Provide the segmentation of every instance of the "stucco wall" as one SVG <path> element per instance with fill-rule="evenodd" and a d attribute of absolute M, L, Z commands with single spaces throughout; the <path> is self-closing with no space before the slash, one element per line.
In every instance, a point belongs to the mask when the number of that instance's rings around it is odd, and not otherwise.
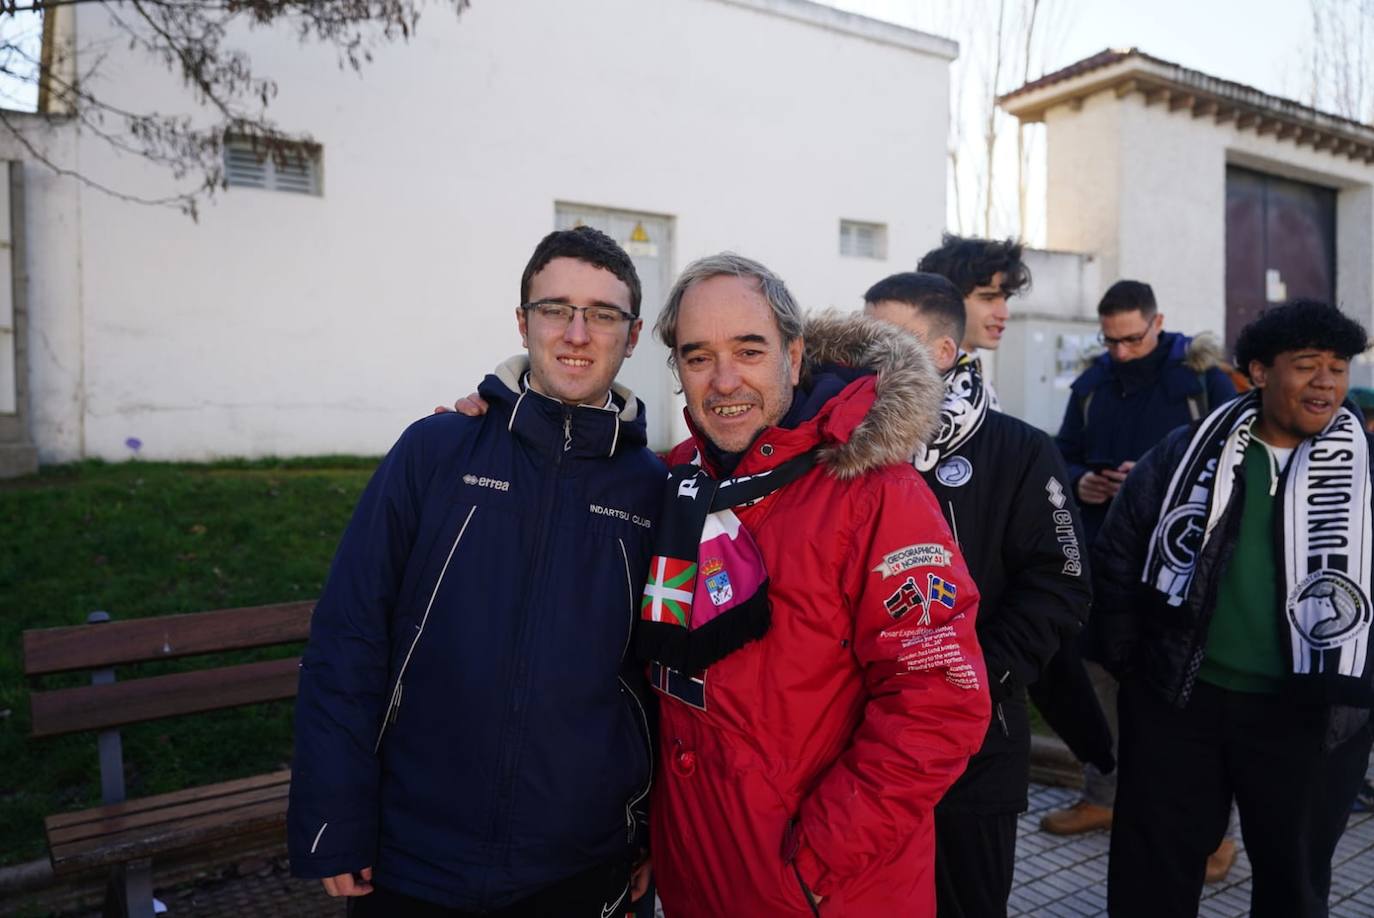
<path fill-rule="evenodd" d="M 337 68 L 332 52 L 302 47 L 280 32 L 257 31 L 236 40 L 282 87 L 271 113 L 280 126 L 308 132 L 325 147 L 323 198 L 231 188 L 193 224 L 183 216 L 83 193 L 78 207 L 52 201 L 52 220 L 80 219 L 76 291 L 63 290 L 63 337 L 36 393 L 36 441 L 44 460 L 127 456 L 126 437 L 140 438 L 145 456 L 170 458 L 384 451 L 407 422 L 469 390 L 497 361 L 520 348 L 513 317 L 521 268 L 561 201 L 669 215 L 674 220 L 670 267 L 727 247 L 758 258 L 782 274 L 806 306 L 854 306 L 874 279 L 915 264 L 943 227 L 949 44 L 904 48 L 884 26 L 865 37 L 770 13 L 761 4 L 697 0 L 561 2 L 476 3 L 459 21 L 440 6 L 430 6 L 411 44 L 383 47 L 361 77 Z M 149 108 L 185 105 L 183 92 L 160 67 L 121 51 L 99 5 L 79 6 L 78 45 L 109 44 L 97 85 Z M 78 150 L 83 170 L 132 190 L 165 194 L 165 178 L 85 134 Z M 887 260 L 842 258 L 837 252 L 841 217 L 888 224 Z M 662 366 L 665 351 L 647 340 L 631 360 Z"/>
<path fill-rule="evenodd" d="M 1170 328 L 1186 332 L 1221 331 L 1225 320 L 1225 167 L 1233 164 L 1337 188 L 1337 299 L 1346 311 L 1374 327 L 1374 166 L 1236 127 L 1234 121 L 1217 125 L 1212 117 L 1195 118 L 1187 111 L 1171 112 L 1166 104 L 1147 106 L 1140 92 L 1119 99 L 1110 91 L 1088 97 L 1078 111 L 1066 104 L 1048 111 L 1048 240 L 1051 247 L 1099 253 L 1102 263 L 1102 288 L 1125 276 L 1152 284 Z"/>

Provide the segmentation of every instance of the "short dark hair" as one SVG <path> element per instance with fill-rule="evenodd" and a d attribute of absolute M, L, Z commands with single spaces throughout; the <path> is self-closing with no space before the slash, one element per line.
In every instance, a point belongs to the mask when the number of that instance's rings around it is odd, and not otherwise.
<path fill-rule="evenodd" d="M 637 317 L 640 312 L 642 289 L 637 272 L 630 257 L 611 237 L 592 227 L 583 225 L 571 229 L 554 231 L 543 238 L 536 248 L 525 268 L 521 279 L 520 304 L 529 302 L 529 289 L 532 278 L 552 260 L 562 257 L 573 258 L 608 271 L 625 283 L 629 290 L 632 313 Z"/>
<path fill-rule="evenodd" d="M 1252 360 L 1258 360 L 1265 366 L 1272 366 L 1279 353 L 1308 349 L 1331 351 L 1345 360 L 1364 352 L 1368 346 L 1367 332 L 1361 324 L 1342 313 L 1339 308 L 1320 301 L 1299 299 L 1268 309 L 1241 330 L 1236 345 L 1237 367 L 1246 373 Z"/>
<path fill-rule="evenodd" d="M 997 240 L 963 237 L 952 234 L 943 234 L 941 246 L 922 257 L 917 267 L 917 271 L 939 274 L 952 282 L 963 297 L 969 296 L 975 287 L 991 285 L 993 276 L 1000 272 L 1005 275 L 1000 289 L 1008 298 L 1030 288 L 1031 278 L 1029 269 L 1022 260 L 1023 245 L 1015 239 Z"/>
<path fill-rule="evenodd" d="M 964 338 L 966 315 L 963 298 L 951 281 L 940 275 L 932 273 L 905 272 L 892 275 L 873 285 L 864 295 L 865 302 L 874 304 L 884 301 L 897 301 L 911 306 L 919 313 L 931 319 L 933 330 L 953 338 L 957 345 Z"/>
<path fill-rule="evenodd" d="M 1148 320 L 1157 314 L 1157 303 L 1151 286 L 1147 283 L 1133 280 L 1124 279 L 1116 282 L 1105 292 L 1096 310 L 1100 318 L 1138 310 Z"/>

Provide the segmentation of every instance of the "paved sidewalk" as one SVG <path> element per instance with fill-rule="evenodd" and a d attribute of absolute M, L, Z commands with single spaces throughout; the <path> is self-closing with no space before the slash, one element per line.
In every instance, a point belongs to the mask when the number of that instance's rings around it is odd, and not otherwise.
<path fill-rule="evenodd" d="M 1020 819 L 1015 877 L 1009 915 L 1051 918 L 1086 918 L 1105 915 L 1108 833 L 1102 832 L 1065 838 L 1040 831 L 1039 821 L 1044 812 L 1071 804 L 1079 796 L 1077 790 L 1036 784 L 1031 787 L 1030 810 Z M 158 889 L 171 917 L 226 918 L 233 916 L 323 916 L 343 918 L 343 904 L 324 896 L 318 883 L 290 879 L 283 856 L 241 863 L 217 879 L 169 890 Z M 1353 814 L 1333 861 L 1332 918 L 1374 918 L 1374 813 Z M 1229 918 L 1248 914 L 1252 872 L 1240 839 L 1241 852 L 1226 882 L 1206 888 L 1200 911 L 1201 918 Z"/>
<path fill-rule="evenodd" d="M 1045 812 L 1072 804 L 1080 796 L 1077 790 L 1032 784 L 1029 811 L 1020 818 L 1014 883 L 1009 903 L 1009 915 L 1051 918 L 1083 918 L 1106 915 L 1106 883 L 1108 832 L 1100 831 L 1080 836 L 1058 837 L 1039 830 L 1039 820 Z M 1334 859 L 1330 918 L 1374 918 L 1374 813 L 1352 814 Z M 1205 888 L 1199 914 L 1204 918 L 1230 918 L 1248 915 L 1251 889 L 1251 866 L 1238 837 L 1239 856 L 1225 882 Z"/>

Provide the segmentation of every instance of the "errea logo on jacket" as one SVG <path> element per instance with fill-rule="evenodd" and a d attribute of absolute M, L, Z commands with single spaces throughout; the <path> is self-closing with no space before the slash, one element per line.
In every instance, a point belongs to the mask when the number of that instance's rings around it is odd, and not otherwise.
<path fill-rule="evenodd" d="M 464 475 L 462 478 L 463 483 L 467 485 L 482 487 L 504 492 L 509 491 L 510 485 L 510 481 L 498 480 L 493 478 L 481 477 L 469 473 Z"/>

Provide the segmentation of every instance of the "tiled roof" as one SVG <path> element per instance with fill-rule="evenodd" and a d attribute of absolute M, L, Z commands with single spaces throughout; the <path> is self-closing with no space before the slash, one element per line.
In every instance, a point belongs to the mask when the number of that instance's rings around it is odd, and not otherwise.
<path fill-rule="evenodd" d="M 1237 127 L 1304 144 L 1374 164 L 1374 127 L 1261 91 L 1253 87 L 1202 73 L 1133 49 L 1107 49 L 1026 84 L 998 98 L 999 105 L 1023 122 L 1043 121 L 1046 110 L 1059 105 L 1081 106 L 1086 97 L 1111 90 L 1120 98 L 1139 92 L 1149 106 L 1161 101 L 1171 111 L 1187 110 L 1194 117 L 1213 117 L 1218 123 L 1234 121 Z"/>

